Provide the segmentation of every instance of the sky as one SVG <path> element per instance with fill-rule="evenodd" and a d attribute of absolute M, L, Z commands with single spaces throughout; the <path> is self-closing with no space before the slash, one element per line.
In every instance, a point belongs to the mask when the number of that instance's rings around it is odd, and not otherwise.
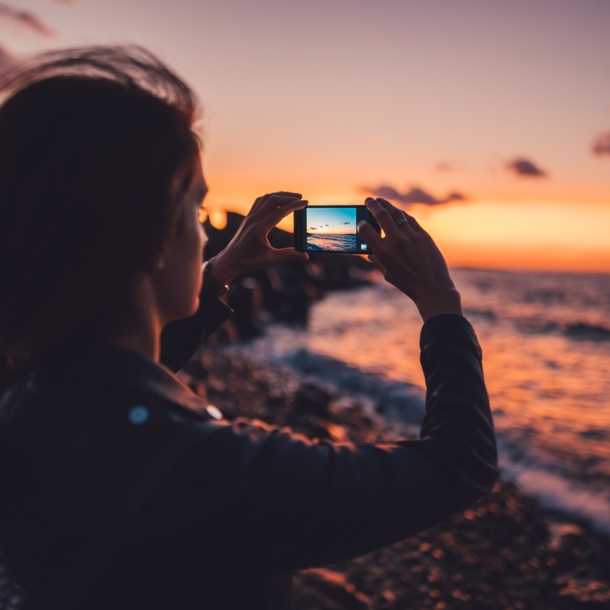
<path fill-rule="evenodd" d="M 356 208 L 351 207 L 343 208 L 318 208 L 312 207 L 307 209 L 306 222 L 306 229 L 308 234 L 356 234 Z"/>
<path fill-rule="evenodd" d="M 610 272 L 610 2 L 606 0 L 226 0 L 11 0 L 0 3 L 0 61 L 48 49 L 87 44 L 141 44 L 155 53 L 186 79 L 202 100 L 203 168 L 210 189 L 206 205 L 214 210 L 213 221 L 221 225 L 223 209 L 246 213 L 256 197 L 279 189 L 299 192 L 313 204 L 360 204 L 368 194 L 383 196 L 410 211 L 435 238 L 450 265 L 459 266 Z"/>

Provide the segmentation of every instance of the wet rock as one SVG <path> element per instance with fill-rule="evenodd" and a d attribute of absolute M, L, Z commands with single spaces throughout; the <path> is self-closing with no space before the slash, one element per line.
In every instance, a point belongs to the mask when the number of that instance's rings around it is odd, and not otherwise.
<path fill-rule="evenodd" d="M 311 569 L 299 573 L 293 576 L 293 603 L 296 610 L 368 610 L 372 608 L 368 597 L 355 589 L 346 579 L 343 574 L 326 569 Z"/>
<path fill-rule="evenodd" d="M 294 404 L 293 408 L 295 413 L 300 414 L 312 414 L 319 417 L 326 418 L 329 416 L 329 407 L 331 396 L 324 390 L 313 384 L 302 384 L 296 393 L 294 399 Z"/>

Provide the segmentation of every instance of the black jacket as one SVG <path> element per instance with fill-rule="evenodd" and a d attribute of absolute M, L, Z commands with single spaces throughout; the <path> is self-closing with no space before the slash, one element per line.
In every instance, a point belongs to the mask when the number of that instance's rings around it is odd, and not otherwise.
<path fill-rule="evenodd" d="M 202 438 L 158 488 L 106 566 L 91 585 L 81 607 L 89 609 L 256 609 L 285 607 L 287 575 L 293 570 L 346 559 L 408 537 L 460 510 L 490 490 L 497 475 L 495 436 L 481 366 L 481 352 L 471 325 L 460 315 L 441 315 L 426 321 L 421 334 L 421 360 L 427 384 L 426 413 L 419 439 L 381 445 L 362 445 L 310 442 L 287 431 L 245 421 L 216 421 L 201 412 L 202 402 L 166 368 L 126 349 L 92 344 L 59 348 L 47 356 L 32 374 L 13 384 L 0 405 L 0 540 L 14 570 L 20 574 L 31 593 L 26 608 L 45 608 L 44 601 L 80 557 L 102 520 L 167 443 L 168 429 L 191 428 Z M 169 326 L 164 336 L 163 360 L 177 369 L 192 354 L 201 339 L 227 318 L 229 310 L 213 297 L 203 297 L 200 311 L 189 320 Z M 133 413 L 149 414 L 144 422 Z"/>

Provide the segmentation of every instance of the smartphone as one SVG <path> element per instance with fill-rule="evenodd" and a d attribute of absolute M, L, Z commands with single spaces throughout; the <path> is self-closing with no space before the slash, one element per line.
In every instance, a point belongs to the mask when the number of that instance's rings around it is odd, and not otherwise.
<path fill-rule="evenodd" d="M 308 252 L 326 252 L 360 254 L 366 254 L 370 252 L 369 245 L 363 241 L 357 231 L 357 226 L 360 221 L 365 220 L 380 234 L 380 227 L 366 206 L 362 205 L 349 206 L 345 205 L 323 205 L 307 207 L 294 212 L 294 246 L 296 250 Z"/>

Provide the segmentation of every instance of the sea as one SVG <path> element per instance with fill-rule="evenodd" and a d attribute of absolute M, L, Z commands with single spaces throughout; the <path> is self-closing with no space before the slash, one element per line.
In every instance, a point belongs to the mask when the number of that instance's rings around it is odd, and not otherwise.
<path fill-rule="evenodd" d="M 543 506 L 589 522 L 600 531 L 610 535 L 610 275 L 458 269 L 451 272 L 461 294 L 465 315 L 474 327 L 483 350 L 483 365 L 498 439 L 502 479 L 513 481 L 523 492 L 538 499 Z M 332 292 L 313 306 L 306 329 L 270 324 L 264 335 L 242 348 L 253 358 L 283 367 L 292 374 L 326 386 L 336 394 L 359 402 L 372 416 L 382 419 L 397 434 L 416 435 L 424 412 L 424 380 L 419 361 L 419 337 L 422 323 L 416 308 L 407 297 L 380 278 L 370 285 L 345 291 Z"/>
<path fill-rule="evenodd" d="M 356 252 L 357 250 L 356 234 L 307 234 L 307 249 L 313 250 L 343 252 Z"/>

